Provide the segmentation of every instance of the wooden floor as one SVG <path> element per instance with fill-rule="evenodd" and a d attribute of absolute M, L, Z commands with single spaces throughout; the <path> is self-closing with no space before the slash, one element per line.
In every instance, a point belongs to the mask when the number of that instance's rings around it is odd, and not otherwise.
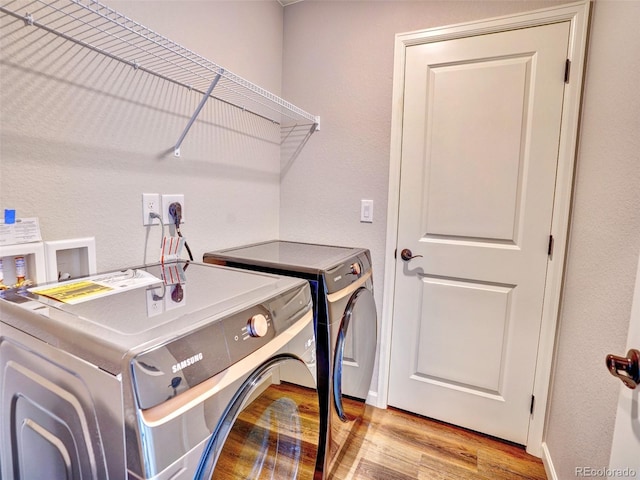
<path fill-rule="evenodd" d="M 330 476 L 332 480 L 518 480 L 526 479 L 547 480 L 542 462 L 538 458 L 528 455 L 522 447 L 503 442 L 477 433 L 413 415 L 394 409 L 383 410 L 367 406 L 367 417 L 350 434 L 349 448 L 343 450 L 336 464 L 332 467 Z"/>
<path fill-rule="evenodd" d="M 367 405 L 363 419 L 349 430 L 342 429 L 334 438 L 343 438 L 346 448 L 342 448 L 326 476 L 328 480 L 547 480 L 541 460 L 527 454 L 522 447 L 500 441 L 490 437 L 394 409 L 381 410 Z M 290 384 L 284 383 L 270 386 L 240 414 L 222 450 L 213 479 L 284 480 L 290 478 L 301 480 L 312 480 L 317 448 L 319 416 L 315 391 Z M 348 414 L 355 414 L 363 404 L 345 399 L 344 406 Z"/>

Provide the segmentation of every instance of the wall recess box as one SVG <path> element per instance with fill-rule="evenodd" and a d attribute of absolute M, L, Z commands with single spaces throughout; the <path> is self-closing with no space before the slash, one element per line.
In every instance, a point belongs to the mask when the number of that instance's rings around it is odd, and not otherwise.
<path fill-rule="evenodd" d="M 97 273 L 95 239 L 94 237 L 80 238 L 45 242 L 45 248 L 47 271 L 47 281 L 53 281 L 73 279 Z"/>
<path fill-rule="evenodd" d="M 0 246 L 0 256 L 3 260 L 4 284 L 10 286 L 16 282 L 15 269 L 15 257 L 20 256 L 24 256 L 26 261 L 27 273 L 26 277 L 39 285 L 46 282 L 46 265 L 44 244 L 41 242 L 28 243 Z"/>

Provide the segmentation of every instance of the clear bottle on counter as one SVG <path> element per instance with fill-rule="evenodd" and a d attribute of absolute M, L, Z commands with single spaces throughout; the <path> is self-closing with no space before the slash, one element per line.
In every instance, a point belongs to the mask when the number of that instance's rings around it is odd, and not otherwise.
<path fill-rule="evenodd" d="M 23 286 L 26 282 L 26 261 L 24 256 L 15 256 L 15 268 L 16 282 L 15 286 L 18 287 Z"/>
<path fill-rule="evenodd" d="M 9 288 L 8 286 L 4 284 L 3 264 L 3 259 L 4 258 L 0 257 L 0 290 L 5 290 Z"/>

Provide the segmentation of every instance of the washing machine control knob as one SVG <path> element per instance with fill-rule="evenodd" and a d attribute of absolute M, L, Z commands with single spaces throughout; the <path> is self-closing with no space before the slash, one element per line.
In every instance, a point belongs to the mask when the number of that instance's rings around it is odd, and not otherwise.
<path fill-rule="evenodd" d="M 361 267 L 359 263 L 354 263 L 350 265 L 351 273 L 352 274 L 356 276 L 360 276 L 361 272 Z"/>
<path fill-rule="evenodd" d="M 250 336 L 255 337 L 264 337 L 268 330 L 268 321 L 265 315 L 261 314 L 256 314 L 251 317 L 248 322 L 248 332 Z"/>

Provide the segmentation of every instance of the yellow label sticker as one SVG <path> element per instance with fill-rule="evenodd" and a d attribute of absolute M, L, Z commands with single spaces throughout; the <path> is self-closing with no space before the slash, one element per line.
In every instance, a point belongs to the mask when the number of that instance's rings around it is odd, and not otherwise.
<path fill-rule="evenodd" d="M 108 292 L 113 290 L 113 288 L 95 283 L 91 281 L 81 281 L 41 290 L 33 290 L 34 293 L 52 298 L 65 303 L 74 303 L 80 300 L 99 295 L 103 295 Z"/>

